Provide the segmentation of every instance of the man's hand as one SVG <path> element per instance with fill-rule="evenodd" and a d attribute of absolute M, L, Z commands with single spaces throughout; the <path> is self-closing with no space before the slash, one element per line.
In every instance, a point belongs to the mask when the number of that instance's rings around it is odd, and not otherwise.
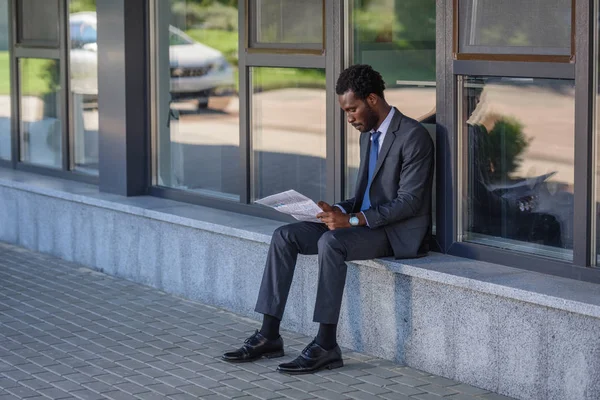
<path fill-rule="evenodd" d="M 345 214 L 337 207 L 333 207 L 324 201 L 320 201 L 316 204 L 324 211 L 318 214 L 317 213 L 317 218 L 327 225 L 330 230 L 352 227 L 349 223 L 349 216 Z"/>

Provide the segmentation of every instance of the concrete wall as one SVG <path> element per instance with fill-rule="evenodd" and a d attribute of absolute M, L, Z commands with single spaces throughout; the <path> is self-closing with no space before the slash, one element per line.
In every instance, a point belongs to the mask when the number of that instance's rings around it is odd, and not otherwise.
<path fill-rule="evenodd" d="M 433 270 L 444 263 L 459 273 L 465 266 L 444 256 L 432 256 L 420 261 L 423 265 L 412 268 L 390 261 L 373 261 L 349 265 L 347 284 L 340 322 L 339 337 L 341 345 L 510 396 L 525 399 L 600 399 L 600 320 L 597 316 L 549 307 L 551 297 L 537 304 L 533 293 L 529 302 L 499 295 L 503 287 L 495 291 L 473 290 L 467 282 L 498 281 L 501 272 L 483 266 L 468 279 L 443 282 Z M 0 180 L 0 240 L 50 254 L 181 296 L 224 308 L 254 318 L 260 317 L 253 310 L 268 248 L 269 234 L 243 233 L 241 229 L 231 229 L 212 223 L 200 228 L 184 223 L 186 218 L 169 216 L 169 212 L 182 207 L 159 206 L 167 200 L 149 198 L 152 210 L 134 206 L 112 205 L 103 194 L 79 195 L 51 196 L 45 188 L 36 193 L 23 189 L 22 185 L 3 186 Z M 301 257 L 283 323 L 283 327 L 307 334 L 315 334 L 317 327 L 312 318 L 316 287 L 317 266 L 315 257 Z M 534 279 L 524 285 L 535 285 L 535 274 L 510 269 L 502 281 Z M 579 283 L 577 291 L 598 289 Z M 400 273 L 398 268 L 404 268 L 415 273 Z M 227 218 L 220 215 L 219 219 L 227 223 Z"/>

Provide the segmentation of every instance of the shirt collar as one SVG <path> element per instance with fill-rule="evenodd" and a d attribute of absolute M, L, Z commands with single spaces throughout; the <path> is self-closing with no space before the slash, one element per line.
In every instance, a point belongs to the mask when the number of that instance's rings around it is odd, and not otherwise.
<path fill-rule="evenodd" d="M 381 132 L 381 137 L 385 136 L 388 130 L 395 111 L 393 106 L 390 111 L 380 126 L 376 130 L 372 130 L 371 133 L 373 133 L 377 131 Z M 382 142 L 382 140 L 379 141 Z"/>

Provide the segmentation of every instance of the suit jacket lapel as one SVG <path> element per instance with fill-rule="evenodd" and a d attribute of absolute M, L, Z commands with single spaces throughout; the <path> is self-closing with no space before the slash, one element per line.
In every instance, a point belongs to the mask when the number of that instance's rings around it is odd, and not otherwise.
<path fill-rule="evenodd" d="M 382 165 L 393 143 L 396 138 L 396 133 L 399 129 L 401 122 L 403 116 L 398 109 L 394 108 L 394 114 L 391 122 L 387 132 L 384 139 L 381 149 L 379 153 L 373 176 L 373 180 L 374 179 Z"/>

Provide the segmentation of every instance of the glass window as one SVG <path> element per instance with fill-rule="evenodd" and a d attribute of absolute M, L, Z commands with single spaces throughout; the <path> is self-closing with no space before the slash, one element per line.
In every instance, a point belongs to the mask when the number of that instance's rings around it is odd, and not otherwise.
<path fill-rule="evenodd" d="M 239 199 L 240 175 L 238 78 L 238 19 L 237 2 L 204 2 L 181 0 L 156 0 L 154 4 L 156 10 L 155 31 L 156 45 L 154 62 L 156 74 L 154 89 L 156 98 L 155 102 L 156 134 L 154 140 L 155 185 L 186 190 L 229 199 Z"/>
<path fill-rule="evenodd" d="M 60 72 L 59 61 L 51 59 L 20 58 L 19 65 L 20 85 L 21 89 L 20 142 L 21 161 L 42 166 L 61 168 L 62 164 L 62 137 Z"/>
<path fill-rule="evenodd" d="M 462 121 L 462 154 L 464 177 L 462 199 L 462 240 L 568 260 L 572 259 L 573 238 L 574 148 L 574 81 L 530 78 L 463 77 L 460 121 Z"/>
<path fill-rule="evenodd" d="M 251 101 L 252 173 L 252 201 L 279 192 L 293 189 L 316 201 L 324 199 L 326 187 L 326 104 L 325 71 L 320 69 L 280 68 L 255 67 L 251 69 L 252 97 Z"/>
<path fill-rule="evenodd" d="M 0 0 L 0 159 L 7 160 L 11 160 L 11 84 L 10 65 L 9 42 L 9 27 L 8 0 Z"/>
<path fill-rule="evenodd" d="M 56 0 L 19 0 L 19 18 L 20 22 L 19 39 L 19 43 L 35 42 L 54 47 L 58 47 L 59 43 L 59 2 Z"/>
<path fill-rule="evenodd" d="M 506 0 L 502 1 L 494 0 L 459 0 L 459 53 L 546 55 L 571 55 L 572 21 L 572 0 Z"/>
<path fill-rule="evenodd" d="M 435 0 L 405 0 L 401 1 L 379 0 L 352 0 L 350 25 L 352 53 L 351 64 L 367 63 L 381 73 L 386 84 L 385 96 L 388 103 L 398 108 L 400 112 L 419 121 L 426 127 L 435 143 L 436 135 L 435 111 L 436 101 L 436 57 L 435 53 L 436 31 L 436 11 Z M 345 169 L 346 183 L 345 192 L 347 198 L 354 195 L 360 157 L 359 152 L 359 132 L 349 125 L 346 129 L 346 164 Z M 435 198 L 433 204 L 435 209 Z"/>
<path fill-rule="evenodd" d="M 295 0 L 255 0 L 253 11 L 255 16 L 252 21 L 251 28 L 252 47 L 287 47 L 282 45 L 289 44 L 304 45 L 295 47 L 322 49 L 323 45 L 323 37 L 324 27 L 323 22 L 324 4 L 323 0 L 304 0 L 300 2 Z"/>
<path fill-rule="evenodd" d="M 98 61 L 96 0 L 70 0 L 69 5 L 69 35 L 70 41 L 69 50 L 70 102 L 72 109 L 72 133 L 71 169 L 92 175 L 98 175 L 98 80 L 97 71 Z"/>

